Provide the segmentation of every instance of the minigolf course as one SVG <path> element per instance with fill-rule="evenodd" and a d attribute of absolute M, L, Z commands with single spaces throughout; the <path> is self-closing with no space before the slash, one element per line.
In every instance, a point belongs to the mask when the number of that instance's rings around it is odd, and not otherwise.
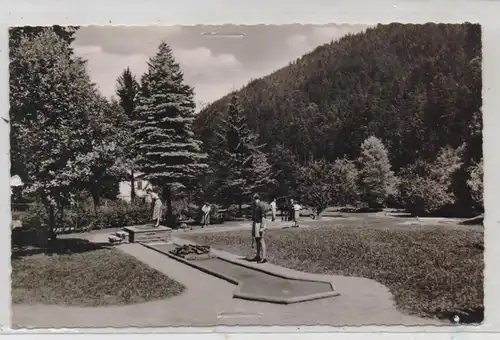
<path fill-rule="evenodd" d="M 206 273 L 212 275 L 236 285 L 233 295 L 234 298 L 279 304 L 289 304 L 334 297 L 339 295 L 330 281 L 323 281 L 304 278 L 293 277 L 262 265 L 249 262 L 244 259 L 230 258 L 217 250 L 202 246 L 168 243 L 141 243 L 146 247 L 161 253 L 169 257 Z"/>

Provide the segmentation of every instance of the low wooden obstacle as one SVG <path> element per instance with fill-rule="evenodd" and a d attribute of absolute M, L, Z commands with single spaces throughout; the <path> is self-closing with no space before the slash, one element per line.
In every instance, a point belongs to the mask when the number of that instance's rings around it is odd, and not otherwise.
<path fill-rule="evenodd" d="M 210 246 L 195 245 L 188 244 L 184 245 L 179 245 L 174 249 L 169 252 L 174 255 L 185 259 L 192 260 L 207 259 L 215 257 L 210 251 Z"/>
<path fill-rule="evenodd" d="M 113 233 L 108 236 L 108 240 L 110 244 L 116 244 L 126 242 L 130 241 L 129 240 L 129 234 L 123 231 L 119 231 Z"/>

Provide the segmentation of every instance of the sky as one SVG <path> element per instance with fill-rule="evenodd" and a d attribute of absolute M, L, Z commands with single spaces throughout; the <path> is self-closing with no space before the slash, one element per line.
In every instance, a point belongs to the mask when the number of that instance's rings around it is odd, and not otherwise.
<path fill-rule="evenodd" d="M 176 60 L 180 65 L 183 72 L 185 82 L 194 88 L 197 107 L 210 103 L 247 84 L 250 80 L 264 76 L 284 66 L 320 45 L 336 40 L 349 33 L 359 33 L 366 29 L 367 25 L 330 25 L 318 26 L 293 24 L 295 25 L 272 25 L 238 26 L 233 25 L 215 26 L 95 26 L 81 27 L 77 32 L 73 45 L 75 53 L 88 61 L 88 69 L 91 77 L 105 96 L 110 97 L 115 94 L 116 80 L 125 68 L 129 67 L 139 80 L 141 76 L 147 69 L 147 60 L 156 54 L 158 46 L 162 40 L 169 44 Z M 218 32 L 226 37 L 216 37 L 203 34 L 207 32 Z M 244 33 L 243 37 L 228 37 L 236 33 Z"/>

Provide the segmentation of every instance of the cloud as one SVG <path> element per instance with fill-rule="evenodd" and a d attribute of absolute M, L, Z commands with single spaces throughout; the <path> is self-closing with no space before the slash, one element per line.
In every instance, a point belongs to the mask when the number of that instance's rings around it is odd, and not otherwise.
<path fill-rule="evenodd" d="M 339 39 L 347 34 L 355 34 L 363 31 L 368 27 L 365 25 L 326 25 L 324 26 L 313 26 L 308 33 L 300 34 L 294 34 L 287 39 L 286 44 L 291 51 L 303 54 L 311 51 L 316 47 Z"/>
<path fill-rule="evenodd" d="M 355 34 L 363 31 L 368 27 L 365 25 L 327 25 L 323 26 L 317 26 L 312 28 L 312 40 L 319 40 L 327 42 L 334 40 L 334 41 L 339 39 L 347 34 Z"/>
<path fill-rule="evenodd" d="M 83 46 L 75 46 L 74 48 L 75 54 L 87 60 L 87 67 L 92 80 L 92 81 L 96 83 L 103 95 L 110 97 L 115 94 L 116 88 L 116 81 L 117 79 L 126 67 L 130 67 L 131 71 L 139 77 L 147 70 L 147 63 L 148 57 L 143 54 L 137 54 L 123 55 L 104 52 L 101 46 L 91 45 L 87 45 Z"/>
<path fill-rule="evenodd" d="M 233 54 L 214 54 L 211 50 L 206 47 L 200 47 L 193 49 L 183 49 L 173 50 L 174 55 L 184 72 L 187 78 L 193 78 L 199 81 L 208 80 L 225 79 L 232 74 L 239 73 L 241 64 Z"/>
<path fill-rule="evenodd" d="M 248 83 L 251 79 L 262 77 L 284 66 L 320 45 L 336 40 L 349 33 L 359 33 L 368 27 L 364 25 L 334 25 L 316 26 L 294 24 L 296 25 L 254 26 L 224 26 L 227 31 L 245 32 L 245 39 L 212 39 L 201 36 L 202 32 L 217 29 L 204 26 L 113 26 L 90 26 L 79 28 L 73 45 L 76 54 L 88 60 L 88 67 L 92 80 L 98 84 L 103 94 L 109 97 L 115 93 L 116 79 L 126 67 L 130 67 L 138 79 L 147 69 L 147 60 L 156 53 L 162 39 L 171 46 L 173 53 L 183 72 L 186 83 L 194 87 L 196 101 L 211 102 Z"/>
<path fill-rule="evenodd" d="M 161 41 L 171 39 L 181 35 L 183 31 L 181 26 L 88 26 L 80 28 L 76 33 L 75 42 L 79 45 L 94 45 L 101 46 L 104 52 L 115 54 L 143 54 L 150 55 L 155 53 Z"/>
<path fill-rule="evenodd" d="M 224 92 L 234 84 L 228 83 L 226 79 L 235 79 L 237 75 L 241 74 L 240 63 L 233 54 L 213 54 L 206 46 L 194 49 L 183 49 L 173 50 L 173 54 L 184 73 L 186 83 L 196 88 L 197 100 L 210 101 L 224 95 Z M 133 54 L 125 55 L 105 52 L 101 46 L 91 45 L 77 46 L 73 47 L 76 55 L 88 60 L 88 70 L 92 79 L 98 86 L 103 95 L 110 97 L 115 94 L 116 86 L 116 80 L 127 66 L 138 78 L 147 71 L 148 56 L 144 54 Z"/>

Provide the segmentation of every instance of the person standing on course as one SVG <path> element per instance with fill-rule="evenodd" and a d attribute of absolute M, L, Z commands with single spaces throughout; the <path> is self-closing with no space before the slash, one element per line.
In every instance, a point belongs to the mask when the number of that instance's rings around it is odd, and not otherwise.
<path fill-rule="evenodd" d="M 302 208 L 301 205 L 298 204 L 298 202 L 295 202 L 293 205 L 293 209 L 294 223 L 293 227 L 299 227 L 300 212 Z"/>
<path fill-rule="evenodd" d="M 272 222 L 274 222 L 276 218 L 277 206 L 276 198 L 274 198 L 270 204 L 271 208 L 272 216 Z"/>
<path fill-rule="evenodd" d="M 202 227 L 208 226 L 210 223 L 210 216 L 211 208 L 208 202 L 204 202 L 206 203 L 202 206 Z"/>
<path fill-rule="evenodd" d="M 258 194 L 253 195 L 253 201 L 252 228 L 252 238 L 255 239 L 257 255 L 251 260 L 259 263 L 263 263 L 267 262 L 266 257 L 266 247 L 264 239 L 264 236 L 266 228 L 266 208 L 263 202 L 261 202 Z"/>
<path fill-rule="evenodd" d="M 146 192 L 150 195 L 152 200 L 153 206 L 153 217 L 152 219 L 156 222 L 154 226 L 159 228 L 162 212 L 162 206 L 163 206 L 162 202 L 159 197 L 159 195 L 152 191 L 149 187 Z"/>
<path fill-rule="evenodd" d="M 294 199 L 290 199 L 290 201 L 288 205 L 287 206 L 288 217 L 287 221 L 294 221 L 294 203 L 295 205 Z"/>

